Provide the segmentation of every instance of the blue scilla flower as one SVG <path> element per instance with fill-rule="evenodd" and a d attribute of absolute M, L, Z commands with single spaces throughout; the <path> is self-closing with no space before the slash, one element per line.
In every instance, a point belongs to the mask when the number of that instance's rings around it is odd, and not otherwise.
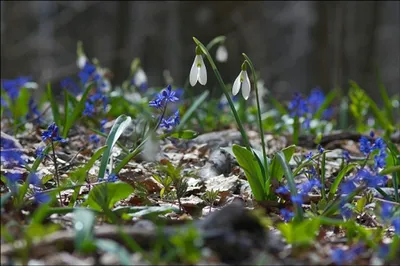
<path fill-rule="evenodd" d="M 386 160 L 387 156 L 386 152 L 384 152 L 380 151 L 379 154 L 374 156 L 374 169 L 377 170 L 380 168 L 384 168 L 386 165 Z"/>
<path fill-rule="evenodd" d="M 381 217 L 384 221 L 388 221 L 389 220 L 392 218 L 393 204 L 388 202 L 383 202 L 381 205 L 381 211 L 380 213 Z"/>
<path fill-rule="evenodd" d="M 349 194 L 353 192 L 356 188 L 357 187 L 354 182 L 353 180 L 349 180 L 345 182 L 342 182 L 340 188 L 340 189 L 342 193 L 343 194 Z"/>
<path fill-rule="evenodd" d="M 42 133 L 42 140 L 45 142 L 49 139 L 54 142 L 55 141 L 62 142 L 62 143 L 66 142 L 66 140 L 60 137 L 59 132 L 58 126 L 53 122 L 53 123 L 49 125 L 48 129 Z"/>
<path fill-rule="evenodd" d="M 343 151 L 342 155 L 344 160 L 348 163 L 350 162 L 350 153 L 349 152 L 345 150 L 346 151 Z"/>
<path fill-rule="evenodd" d="M 293 97 L 292 101 L 290 102 L 288 107 L 290 112 L 291 117 L 300 117 L 306 114 L 308 111 L 307 103 L 303 98 L 301 94 L 296 92 Z"/>
<path fill-rule="evenodd" d="M 351 218 L 353 212 L 352 211 L 349 207 L 347 203 L 343 200 L 341 200 L 339 207 L 339 208 L 341 215 L 347 219 Z"/>
<path fill-rule="evenodd" d="M 291 196 L 291 200 L 293 203 L 297 203 L 298 205 L 302 205 L 303 203 L 303 194 L 299 194 L 295 196 Z"/>
<path fill-rule="evenodd" d="M 321 89 L 317 88 L 316 88 L 312 90 L 307 100 L 308 104 L 308 110 L 311 114 L 315 114 L 319 109 L 325 100 L 325 96 Z"/>
<path fill-rule="evenodd" d="M 360 145 L 360 151 L 365 155 L 369 155 L 372 151 L 372 145 L 370 141 L 365 136 L 361 136 L 360 141 L 359 139 Z"/>
<path fill-rule="evenodd" d="M 156 94 L 155 99 L 149 102 L 149 106 L 158 109 L 164 108 L 168 102 L 175 102 L 179 100 L 179 99 L 177 96 L 175 91 L 172 91 L 171 85 L 168 85 L 166 89 L 163 89 L 160 93 Z"/>
<path fill-rule="evenodd" d="M 305 159 L 307 160 L 311 160 L 313 155 L 313 154 L 311 151 L 305 155 Z"/>
<path fill-rule="evenodd" d="M 392 223 L 391 223 L 394 228 L 395 232 L 395 234 L 399 235 L 400 233 L 400 217 L 399 216 L 395 217 L 392 221 Z"/>
<path fill-rule="evenodd" d="M 96 134 L 92 134 L 91 136 L 90 134 L 89 140 L 91 143 L 98 144 L 100 140 L 98 136 Z"/>
<path fill-rule="evenodd" d="M 30 119 L 34 118 L 34 123 L 40 124 L 39 125 L 43 123 L 43 121 L 41 118 L 42 114 L 39 112 L 37 104 L 35 103 L 33 98 L 31 97 L 28 104 L 29 111 L 26 116 L 26 119 Z"/>
<path fill-rule="evenodd" d="M 100 77 L 99 73 L 97 73 L 96 67 L 88 62 L 87 61 L 85 65 L 83 68 L 78 74 L 79 77 L 82 84 L 85 84 L 90 81 L 99 81 L 101 77 Z"/>
<path fill-rule="evenodd" d="M 75 82 L 72 78 L 66 77 L 68 78 L 63 79 L 60 83 L 61 88 L 64 89 L 65 89 L 71 93 L 76 96 L 77 95 L 81 92 L 81 89 Z"/>
<path fill-rule="evenodd" d="M 18 96 L 21 88 L 27 83 L 31 81 L 31 77 L 18 77 L 15 79 L 10 80 L 6 79 L 3 79 L 1 82 L 2 85 L 1 86 L 7 93 L 11 99 L 12 100 L 14 101 Z"/>
<path fill-rule="evenodd" d="M 331 256 L 332 261 L 337 265 L 342 265 L 353 261 L 364 251 L 364 247 L 361 245 L 357 245 L 351 249 L 345 250 L 338 248 L 333 250 Z"/>
<path fill-rule="evenodd" d="M 51 198 L 49 194 L 47 193 L 36 191 L 35 190 L 33 197 L 34 195 L 34 199 L 37 204 L 43 204 L 47 203 L 51 201 Z"/>
<path fill-rule="evenodd" d="M 288 187 L 286 186 L 281 186 L 276 189 L 276 193 L 284 194 L 288 194 L 290 192 Z"/>
<path fill-rule="evenodd" d="M 100 123 L 100 132 L 104 133 L 105 131 L 105 127 L 104 129 L 105 124 L 109 121 L 106 119 L 102 119 Z"/>
<path fill-rule="evenodd" d="M 280 213 L 286 223 L 287 222 L 289 221 L 294 217 L 294 213 L 293 212 L 286 209 L 282 209 L 281 208 Z"/>
<path fill-rule="evenodd" d="M 93 117 L 95 110 L 94 106 L 91 102 L 87 101 L 85 103 L 85 108 L 83 112 L 83 114 L 84 116 Z"/>
<path fill-rule="evenodd" d="M 383 186 L 385 185 L 387 181 L 387 177 L 378 174 L 374 174 L 369 171 L 365 169 L 359 169 L 357 173 L 355 179 L 355 181 L 363 182 L 367 185 L 366 186 L 374 188 Z"/>

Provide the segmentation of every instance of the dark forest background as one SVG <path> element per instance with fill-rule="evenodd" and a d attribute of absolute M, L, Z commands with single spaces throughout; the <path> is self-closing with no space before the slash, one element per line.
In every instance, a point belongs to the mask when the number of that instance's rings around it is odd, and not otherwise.
<path fill-rule="evenodd" d="M 246 52 L 252 59 L 267 87 L 279 98 L 288 98 L 293 91 L 307 92 L 319 85 L 325 92 L 335 87 L 341 87 L 346 93 L 349 79 L 355 80 L 375 99 L 379 98 L 375 73 L 376 66 L 380 67 L 383 80 L 391 95 L 399 91 L 400 85 L 399 69 L 400 65 L 400 1 L 208 1 L 50 1 L 1 1 L 1 78 L 14 78 L 20 75 L 31 75 L 40 85 L 50 81 L 55 84 L 67 76 L 75 77 L 78 70 L 76 64 L 76 44 L 79 39 L 83 41 L 85 51 L 89 58 L 97 57 L 103 65 L 114 72 L 113 84 L 120 84 L 128 74 L 131 60 L 139 56 L 151 86 L 164 85 L 163 70 L 169 70 L 176 86 L 183 85 L 188 75 L 194 56 L 193 35 L 206 44 L 217 35 L 225 35 L 229 58 L 227 63 L 218 65 L 226 82 L 232 82 L 239 72 L 242 59 L 241 52 Z M 210 86 L 216 81 L 209 66 Z"/>

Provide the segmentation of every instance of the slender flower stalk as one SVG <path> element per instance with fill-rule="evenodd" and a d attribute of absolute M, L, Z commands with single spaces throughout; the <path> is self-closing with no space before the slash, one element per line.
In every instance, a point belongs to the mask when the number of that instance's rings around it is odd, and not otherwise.
<path fill-rule="evenodd" d="M 240 131 L 245 144 L 246 148 L 251 151 L 251 147 L 246 133 L 235 108 L 232 100 L 230 96 L 223 80 L 211 56 L 208 50 L 197 38 L 193 37 L 194 42 L 198 45 L 207 58 L 214 72 L 222 90 L 225 95 L 227 99 Z"/>
<path fill-rule="evenodd" d="M 265 168 L 267 175 L 265 176 L 269 176 L 269 168 L 265 147 L 265 143 L 263 125 L 262 127 L 261 110 L 259 100 L 259 98 L 257 82 L 255 69 L 253 64 L 249 57 L 244 53 L 242 53 L 242 54 L 246 60 L 245 62 L 249 65 L 251 71 L 253 76 L 254 87 L 256 94 L 256 98 L 258 114 L 258 119 L 260 130 L 261 139 L 262 145 L 263 156 Z"/>

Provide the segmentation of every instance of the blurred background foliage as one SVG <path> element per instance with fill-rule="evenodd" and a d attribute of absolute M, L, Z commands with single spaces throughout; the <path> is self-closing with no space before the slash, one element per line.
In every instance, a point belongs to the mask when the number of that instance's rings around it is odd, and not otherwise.
<path fill-rule="evenodd" d="M 128 76 L 130 63 L 135 57 L 139 57 L 148 76 L 150 86 L 166 85 L 163 76 L 164 71 L 168 70 L 177 86 L 183 86 L 193 61 L 195 48 L 192 35 L 205 43 L 218 35 L 225 35 L 227 39 L 226 45 L 229 52 L 228 62 L 219 66 L 225 82 L 232 82 L 238 73 L 243 59 L 241 53 L 246 52 L 252 59 L 267 87 L 277 99 L 288 99 L 295 90 L 306 93 L 318 85 L 326 92 L 336 87 L 343 88 L 343 93 L 347 93 L 349 79 L 355 80 L 375 99 L 380 99 L 375 72 L 379 65 L 383 81 L 391 95 L 399 91 L 400 79 L 399 71 L 400 61 L 400 13 L 399 1 L 186 1 L 1 1 L 1 78 L 14 78 L 20 75 L 33 77 L 43 87 L 50 80 L 56 89 L 60 80 L 68 76 L 75 77 L 78 70 L 76 63 L 76 44 L 79 39 L 83 41 L 85 51 L 89 58 L 97 57 L 103 66 L 113 70 L 112 84 L 120 84 Z M 213 86 L 214 79 L 210 79 L 208 87 Z"/>

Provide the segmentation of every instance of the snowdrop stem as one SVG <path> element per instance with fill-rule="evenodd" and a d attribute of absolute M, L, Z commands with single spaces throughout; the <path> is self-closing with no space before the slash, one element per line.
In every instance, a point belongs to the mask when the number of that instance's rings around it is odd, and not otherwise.
<path fill-rule="evenodd" d="M 225 41 L 226 37 L 221 35 L 222 36 L 218 36 L 216 37 L 207 44 L 207 47 L 206 45 L 207 50 L 211 50 L 211 48 L 217 44 L 222 43 Z"/>
<path fill-rule="evenodd" d="M 228 101 L 230 107 L 235 119 L 240 131 L 246 147 L 249 150 L 251 150 L 250 142 L 249 141 L 241 121 L 234 106 L 233 102 L 230 96 L 223 80 L 211 56 L 208 50 L 197 38 L 193 37 L 194 42 L 200 47 L 207 58 L 213 70 L 222 90 Z"/>
<path fill-rule="evenodd" d="M 249 66 L 253 76 L 253 82 L 255 90 L 257 107 L 258 119 L 260 130 L 261 140 L 262 144 L 262 148 L 264 163 L 266 169 L 265 170 L 267 178 L 269 178 L 269 167 L 266 152 L 264 134 L 261 117 L 261 110 L 259 100 L 258 88 L 257 83 L 256 74 L 253 63 L 252 62 L 248 56 L 244 53 L 242 53 L 245 59 L 245 64 L 246 62 Z M 242 65 L 242 69 L 247 67 L 243 66 Z"/>

